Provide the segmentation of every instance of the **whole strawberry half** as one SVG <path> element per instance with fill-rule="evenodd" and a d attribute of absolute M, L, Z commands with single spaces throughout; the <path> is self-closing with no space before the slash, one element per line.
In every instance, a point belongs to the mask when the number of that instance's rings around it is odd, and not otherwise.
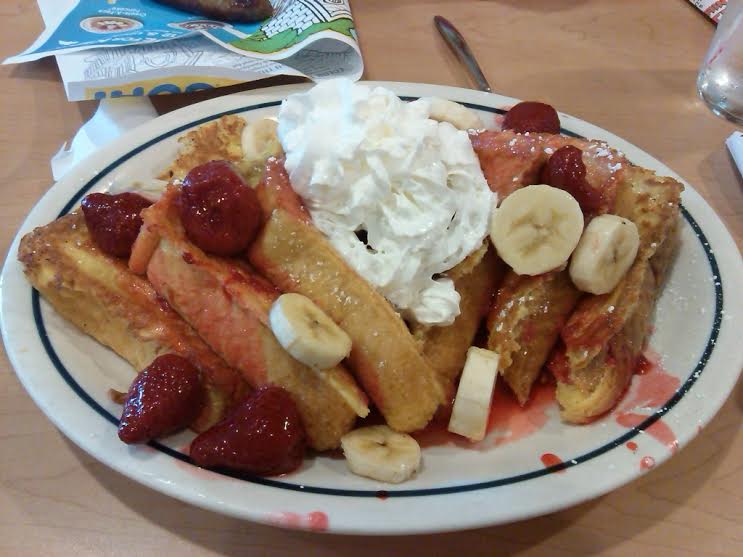
<path fill-rule="evenodd" d="M 128 192 L 115 195 L 104 193 L 92 193 L 83 198 L 81 206 L 87 226 L 94 241 L 102 251 L 116 257 L 129 257 L 133 244 L 137 237 L 143 221 L 140 215 L 141 211 L 153 203 L 136 193 Z"/>
<path fill-rule="evenodd" d="M 577 147 L 569 145 L 560 148 L 552 154 L 542 170 L 541 177 L 542 182 L 551 186 L 565 190 L 577 200 L 584 214 L 593 214 L 598 212 L 605 204 L 601 191 L 591 186 L 586 178 L 587 170 L 582 158 L 583 152 Z"/>
<path fill-rule="evenodd" d="M 559 117 L 555 109 L 550 105 L 538 102 L 530 101 L 524 101 L 513 106 L 506 114 L 503 123 L 503 129 L 510 129 L 517 133 L 525 133 L 530 132 L 541 133 L 560 134 L 560 124 Z"/>
<path fill-rule="evenodd" d="M 230 413 L 224 420 L 195 438 L 190 447 L 190 456 L 196 464 L 205 467 L 222 467 L 264 476 L 279 475 L 293 471 L 301 465 L 306 447 L 306 434 L 298 410 L 288 393 L 282 388 L 269 385 L 260 388 Z"/>
<path fill-rule="evenodd" d="M 144 443 L 156 438 L 175 432 L 186 427 L 194 421 L 199 414 L 205 401 L 205 391 L 198 369 L 186 359 L 173 354 L 166 354 L 158 357 L 146 368 L 139 373 L 131 385 L 127 394 L 118 431 L 119 438 L 126 444 Z"/>
<path fill-rule="evenodd" d="M 209 161 L 192 169 L 184 179 L 179 201 L 181 221 L 189 239 L 200 248 L 209 253 L 222 256 L 234 256 L 244 251 L 251 243 L 255 237 L 261 224 L 262 216 L 260 205 L 255 191 L 248 186 L 228 161 Z"/>

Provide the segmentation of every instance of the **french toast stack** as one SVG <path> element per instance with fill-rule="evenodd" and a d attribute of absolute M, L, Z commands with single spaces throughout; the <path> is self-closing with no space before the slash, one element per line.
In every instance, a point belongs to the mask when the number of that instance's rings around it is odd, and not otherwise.
<path fill-rule="evenodd" d="M 328 241 L 314 226 L 293 189 L 281 161 L 269 160 L 265 178 L 258 190 L 260 202 L 268 219 L 249 252 L 250 262 L 282 290 L 303 294 L 313 301 L 349 335 L 353 343 L 349 363 L 364 388 L 392 428 L 401 431 L 414 431 L 425 427 L 440 404 L 444 402 L 443 391 L 433 369 L 420 352 L 404 322 L 388 302 L 344 262 Z"/>
<path fill-rule="evenodd" d="M 452 325 L 441 327 L 408 324 L 370 284 L 347 264 L 315 226 L 291 185 L 280 158 L 261 156 L 261 169 L 241 149 L 246 122 L 234 114 L 201 126 L 183 136 L 179 156 L 160 177 L 171 182 L 157 203 L 141 212 L 144 223 L 128 261 L 104 254 L 90 239 L 82 213 L 74 212 L 32 232 L 23 239 L 18 256 L 30 281 L 61 315 L 141 370 L 160 354 L 175 353 L 193 362 L 207 380 L 208 404 L 191 428 L 199 432 L 214 424 L 252 389 L 271 383 L 287 390 L 297 407 L 314 450 L 335 449 L 372 402 L 390 427 L 403 433 L 424 429 L 439 408 L 450 403 L 467 356 L 484 322 L 487 329 L 486 347 L 500 355 L 498 371 L 523 406 L 546 366 L 557 379 L 557 397 L 565 422 L 586 423 L 612 408 L 626 389 L 649 334 L 653 308 L 676 250 L 681 184 L 636 166 L 602 143 L 556 135 L 484 131 L 470 136 L 487 181 L 502 200 L 521 188 L 540 183 L 540 173 L 552 153 L 569 144 L 582 150 L 587 182 L 600 194 L 601 204 L 592 216 L 608 213 L 627 218 L 637 225 L 641 243 L 635 262 L 615 289 L 599 296 L 578 291 L 565 267 L 534 276 L 518 275 L 499 258 L 489 240 L 448 273 L 460 296 L 460 313 Z M 230 160 L 255 187 L 263 216 L 262 228 L 244 257 L 220 257 L 206 253 L 189 240 L 178 217 L 178 184 L 193 167 L 214 160 Z M 348 334 L 353 344 L 347 360 L 322 372 L 296 361 L 276 340 L 269 322 L 270 307 L 283 292 L 301 294 L 312 301 Z"/>
<path fill-rule="evenodd" d="M 174 353 L 191 361 L 201 372 L 206 381 L 208 398 L 202 413 L 191 427 L 196 431 L 206 430 L 220 419 L 225 411 L 245 395 L 247 387 L 237 371 L 216 355 L 194 330 L 172 309 L 147 280 L 131 272 L 126 261 L 106 254 L 92 242 L 82 212 L 73 212 L 31 232 L 22 239 L 18 255 L 29 281 L 63 317 L 128 361 L 137 370 L 141 370 L 161 354 Z"/>
<path fill-rule="evenodd" d="M 653 172 L 628 164 L 618 184 L 615 212 L 630 219 L 637 225 L 640 238 L 640 247 L 634 263 L 621 282 L 612 292 L 602 295 L 589 295 L 582 298 L 561 331 L 561 345 L 556 349 L 553 359 L 558 378 L 557 398 L 563 409 L 562 416 L 568 422 L 585 423 L 611 409 L 626 389 L 651 330 L 651 319 L 656 299 L 660 295 L 669 267 L 675 256 L 679 240 L 679 205 L 682 186 L 673 179 L 656 177 Z"/>
<path fill-rule="evenodd" d="M 528 401 L 530 390 L 547 362 L 557 381 L 557 397 L 565 422 L 586 423 L 612 408 L 626 389 L 649 335 L 653 308 L 676 249 L 681 185 L 671 178 L 659 178 L 651 171 L 633 165 L 624 156 L 603 143 L 551 134 L 518 134 L 508 130 L 501 132 L 483 132 L 473 136 L 473 143 L 490 186 L 503 199 L 520 188 L 540 182 L 540 172 L 552 153 L 569 144 L 582 150 L 588 184 L 599 194 L 601 202 L 595 214 L 611 213 L 636 223 L 641 240 L 635 262 L 622 281 L 609 294 L 595 295 L 582 293 L 573 284 L 565 268 L 535 276 L 518 275 L 510 269 L 506 274 L 487 320 L 488 348 L 500 354 L 500 372 L 522 406 Z"/>
<path fill-rule="evenodd" d="M 250 386 L 255 387 L 270 383 L 283 387 L 290 393 L 302 417 L 311 445 L 319 451 L 338 447 L 341 436 L 352 428 L 358 408 L 366 409 L 366 398 L 347 371 L 341 366 L 326 370 L 320 375 L 292 358 L 278 343 L 268 325 L 268 312 L 280 291 L 239 259 L 220 258 L 208 255 L 188 240 L 179 219 L 176 204 L 178 190 L 170 186 L 157 203 L 142 212 L 144 223 L 139 239 L 147 238 L 139 245 L 135 244 L 131 260 L 147 261 L 144 270 L 151 285 L 194 329 L 205 342 L 231 366 L 238 371 Z M 141 254 L 142 249 L 150 254 Z"/>

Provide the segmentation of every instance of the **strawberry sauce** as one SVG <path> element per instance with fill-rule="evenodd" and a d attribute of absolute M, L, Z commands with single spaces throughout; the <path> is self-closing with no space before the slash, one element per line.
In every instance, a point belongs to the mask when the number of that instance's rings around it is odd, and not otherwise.
<path fill-rule="evenodd" d="M 546 468 L 561 464 L 563 463 L 562 459 L 556 455 L 552 453 L 545 453 L 541 455 L 540 459 L 543 464 Z M 556 472 L 557 473 L 561 473 L 565 472 L 565 468 Z"/>
<path fill-rule="evenodd" d="M 326 513 L 319 511 L 314 511 L 305 515 L 293 512 L 284 512 L 272 514 L 269 519 L 271 523 L 277 526 L 296 529 L 303 529 L 318 532 L 327 531 L 329 526 L 329 520 Z"/>
<path fill-rule="evenodd" d="M 678 441 L 675 434 L 669 426 L 661 419 L 659 419 L 644 430 L 647 435 L 649 435 L 667 447 L 674 453 L 678 447 Z M 629 428 L 637 427 L 649 417 L 643 414 L 627 413 L 617 415 L 616 420 L 619 425 Z"/>
<path fill-rule="evenodd" d="M 654 458 L 649 456 L 646 456 L 641 459 L 640 464 L 640 468 L 644 470 L 648 470 L 654 467 L 655 466 L 655 462 Z"/>
<path fill-rule="evenodd" d="M 659 355 L 647 349 L 638 364 L 636 377 L 633 381 L 626 398 L 614 415 L 617 423 L 623 427 L 630 428 L 637 427 L 649 417 L 647 410 L 655 410 L 667 402 L 680 387 L 680 379 L 671 375 L 662 367 Z M 674 432 L 667 423 L 660 419 L 645 429 L 645 433 L 675 452 L 678 447 L 678 441 Z"/>
<path fill-rule="evenodd" d="M 462 448 L 477 450 L 485 450 L 523 439 L 541 430 L 549 419 L 546 410 L 555 405 L 555 384 L 535 384 L 529 402 L 522 408 L 505 385 L 499 382 L 495 388 L 487 429 L 488 436 L 481 442 L 471 442 L 464 437 L 448 432 L 448 416 L 444 415 L 441 419 L 436 419 L 425 429 L 413 435 L 422 448 L 446 445 L 452 445 Z"/>
<path fill-rule="evenodd" d="M 520 440 L 541 430 L 549 419 L 546 410 L 550 407 L 555 405 L 555 386 L 551 383 L 536 383 L 533 388 L 528 403 L 522 408 L 501 382 L 501 388 L 495 391 L 488 427 L 488 432 L 494 431 L 496 435 L 493 444 L 496 446 Z"/>

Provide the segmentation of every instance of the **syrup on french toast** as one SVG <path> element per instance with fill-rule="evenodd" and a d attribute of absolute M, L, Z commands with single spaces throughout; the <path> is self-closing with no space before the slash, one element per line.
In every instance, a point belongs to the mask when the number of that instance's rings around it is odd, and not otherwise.
<path fill-rule="evenodd" d="M 518 274 L 497 255 L 498 244 L 487 239 L 461 262 L 431 278 L 453 282 L 460 310 L 451 326 L 406 322 L 396 308 L 351 265 L 318 228 L 287 175 L 282 158 L 266 156 L 281 151 L 273 123 L 251 137 L 251 157 L 241 143 L 253 125 L 232 114 L 193 129 L 181 139 L 180 154 L 160 177 L 171 182 L 159 201 L 141 212 L 143 224 L 128 260 L 106 255 L 90 240 L 83 215 L 74 212 L 24 237 L 19 254 L 31 283 L 67 319 L 141 369 L 163 354 L 175 354 L 189 360 L 203 376 L 208 395 L 204 409 L 190 426 L 198 432 L 226 419 L 203 439 L 232 438 L 233 424 L 242 423 L 248 388 L 278 389 L 295 406 L 310 447 L 321 451 L 336 448 L 373 402 L 386 422 L 383 438 L 391 442 L 411 439 L 396 436 L 424 428 L 440 407 L 451 401 L 481 324 L 487 324 L 486 348 L 498 355 L 490 360 L 523 406 L 545 366 L 555 375 L 563 420 L 572 423 L 587 423 L 614 407 L 627 387 L 649 335 L 653 309 L 676 250 L 681 184 L 631 164 L 623 155 L 601 142 L 561 136 L 550 117 L 537 113 L 538 129 L 514 112 L 510 118 L 512 130 L 468 132 L 486 181 L 501 201 L 518 190 L 544 182 L 569 194 L 581 205 L 580 221 L 606 214 L 621 216 L 638 228 L 639 247 L 629 270 L 610 292 L 595 295 L 579 289 L 567 263 L 537 275 Z M 235 221 L 251 219 L 250 226 L 231 226 L 239 237 L 231 250 L 189 232 L 182 183 L 195 170 L 209 165 L 236 169 L 249 179 L 231 184 L 239 189 L 260 182 L 249 195 L 259 203 Z M 321 370 L 285 349 L 268 316 L 283 292 L 303 295 L 351 337 L 351 355 L 337 366 Z M 223 224 L 233 215 L 235 203 L 225 203 L 224 213 L 213 217 Z M 199 219 L 208 223 L 210 206 L 198 209 Z M 205 457 L 200 463 L 217 467 L 225 464 Z M 296 456 L 290 439 L 282 455 Z M 478 173 L 485 194 L 491 195 Z"/>
<path fill-rule="evenodd" d="M 108 255 L 95 245 L 89 234 L 83 214 L 74 212 L 35 230 L 22 239 L 18 255 L 29 281 L 63 317 L 125 359 L 137 370 L 145 369 L 158 355 L 173 353 L 187 359 L 201 371 L 207 387 L 207 401 L 201 413 L 191 427 L 197 431 L 205 430 L 222 418 L 225 412 L 244 396 L 248 387 L 239 374 L 209 348 L 200 337 L 158 294 L 147 280 L 128 271 L 126 260 Z"/>

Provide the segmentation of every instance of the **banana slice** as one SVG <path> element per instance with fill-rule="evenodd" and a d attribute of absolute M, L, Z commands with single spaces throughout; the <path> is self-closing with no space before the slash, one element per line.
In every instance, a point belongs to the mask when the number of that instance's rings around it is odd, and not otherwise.
<path fill-rule="evenodd" d="M 448 122 L 458 129 L 462 130 L 477 129 L 483 129 L 484 125 L 478 115 L 472 110 L 458 103 L 448 100 L 436 97 L 428 98 L 430 105 L 429 117 L 434 120 L 441 122 Z"/>
<path fill-rule="evenodd" d="M 280 296 L 273 304 L 269 313 L 269 324 L 277 340 L 288 353 L 297 360 L 310 367 L 322 370 L 334 367 L 350 354 L 352 342 L 349 336 L 326 314 L 307 297 L 294 293 L 288 293 Z"/>
<path fill-rule="evenodd" d="M 357 390 L 351 387 L 346 383 L 339 379 L 337 375 L 328 373 L 320 370 L 322 378 L 326 381 L 338 392 L 343 399 L 353 410 L 359 417 L 364 418 L 368 416 L 369 412 L 368 402 L 361 396 Z"/>
<path fill-rule="evenodd" d="M 407 434 L 397 432 L 385 425 L 363 427 L 352 431 L 341 438 L 341 446 L 350 469 L 353 473 L 387 483 L 399 483 L 408 479 L 419 469 L 421 461 L 421 452 L 420 447 L 413 437 Z"/>
<path fill-rule="evenodd" d="M 615 215 L 605 214 L 592 219 L 586 228 L 572 256 L 569 272 L 574 285 L 580 290 L 598 295 L 610 292 L 614 289 L 634 262 L 639 248 L 639 235 L 637 227 L 632 221 Z"/>
<path fill-rule="evenodd" d="M 473 441 L 479 441 L 485 437 L 490 411 L 493 391 L 497 376 L 499 353 L 475 347 L 470 347 L 468 351 L 465 365 L 461 376 L 448 427 L 449 431 L 466 437 Z"/>
<path fill-rule="evenodd" d="M 257 160 L 264 160 L 272 155 L 278 155 L 283 151 L 278 139 L 277 130 L 277 120 L 273 118 L 263 118 L 263 119 L 248 123 L 243 129 L 241 142 L 243 154 L 243 158 L 250 161 Z"/>
<path fill-rule="evenodd" d="M 577 201 L 566 191 L 546 185 L 530 185 L 514 192 L 504 199 L 499 208 L 494 211 L 491 223 L 490 237 L 501 258 L 519 275 L 538 275 L 555 269 L 566 263 L 580 239 L 584 224 L 583 214 Z"/>

